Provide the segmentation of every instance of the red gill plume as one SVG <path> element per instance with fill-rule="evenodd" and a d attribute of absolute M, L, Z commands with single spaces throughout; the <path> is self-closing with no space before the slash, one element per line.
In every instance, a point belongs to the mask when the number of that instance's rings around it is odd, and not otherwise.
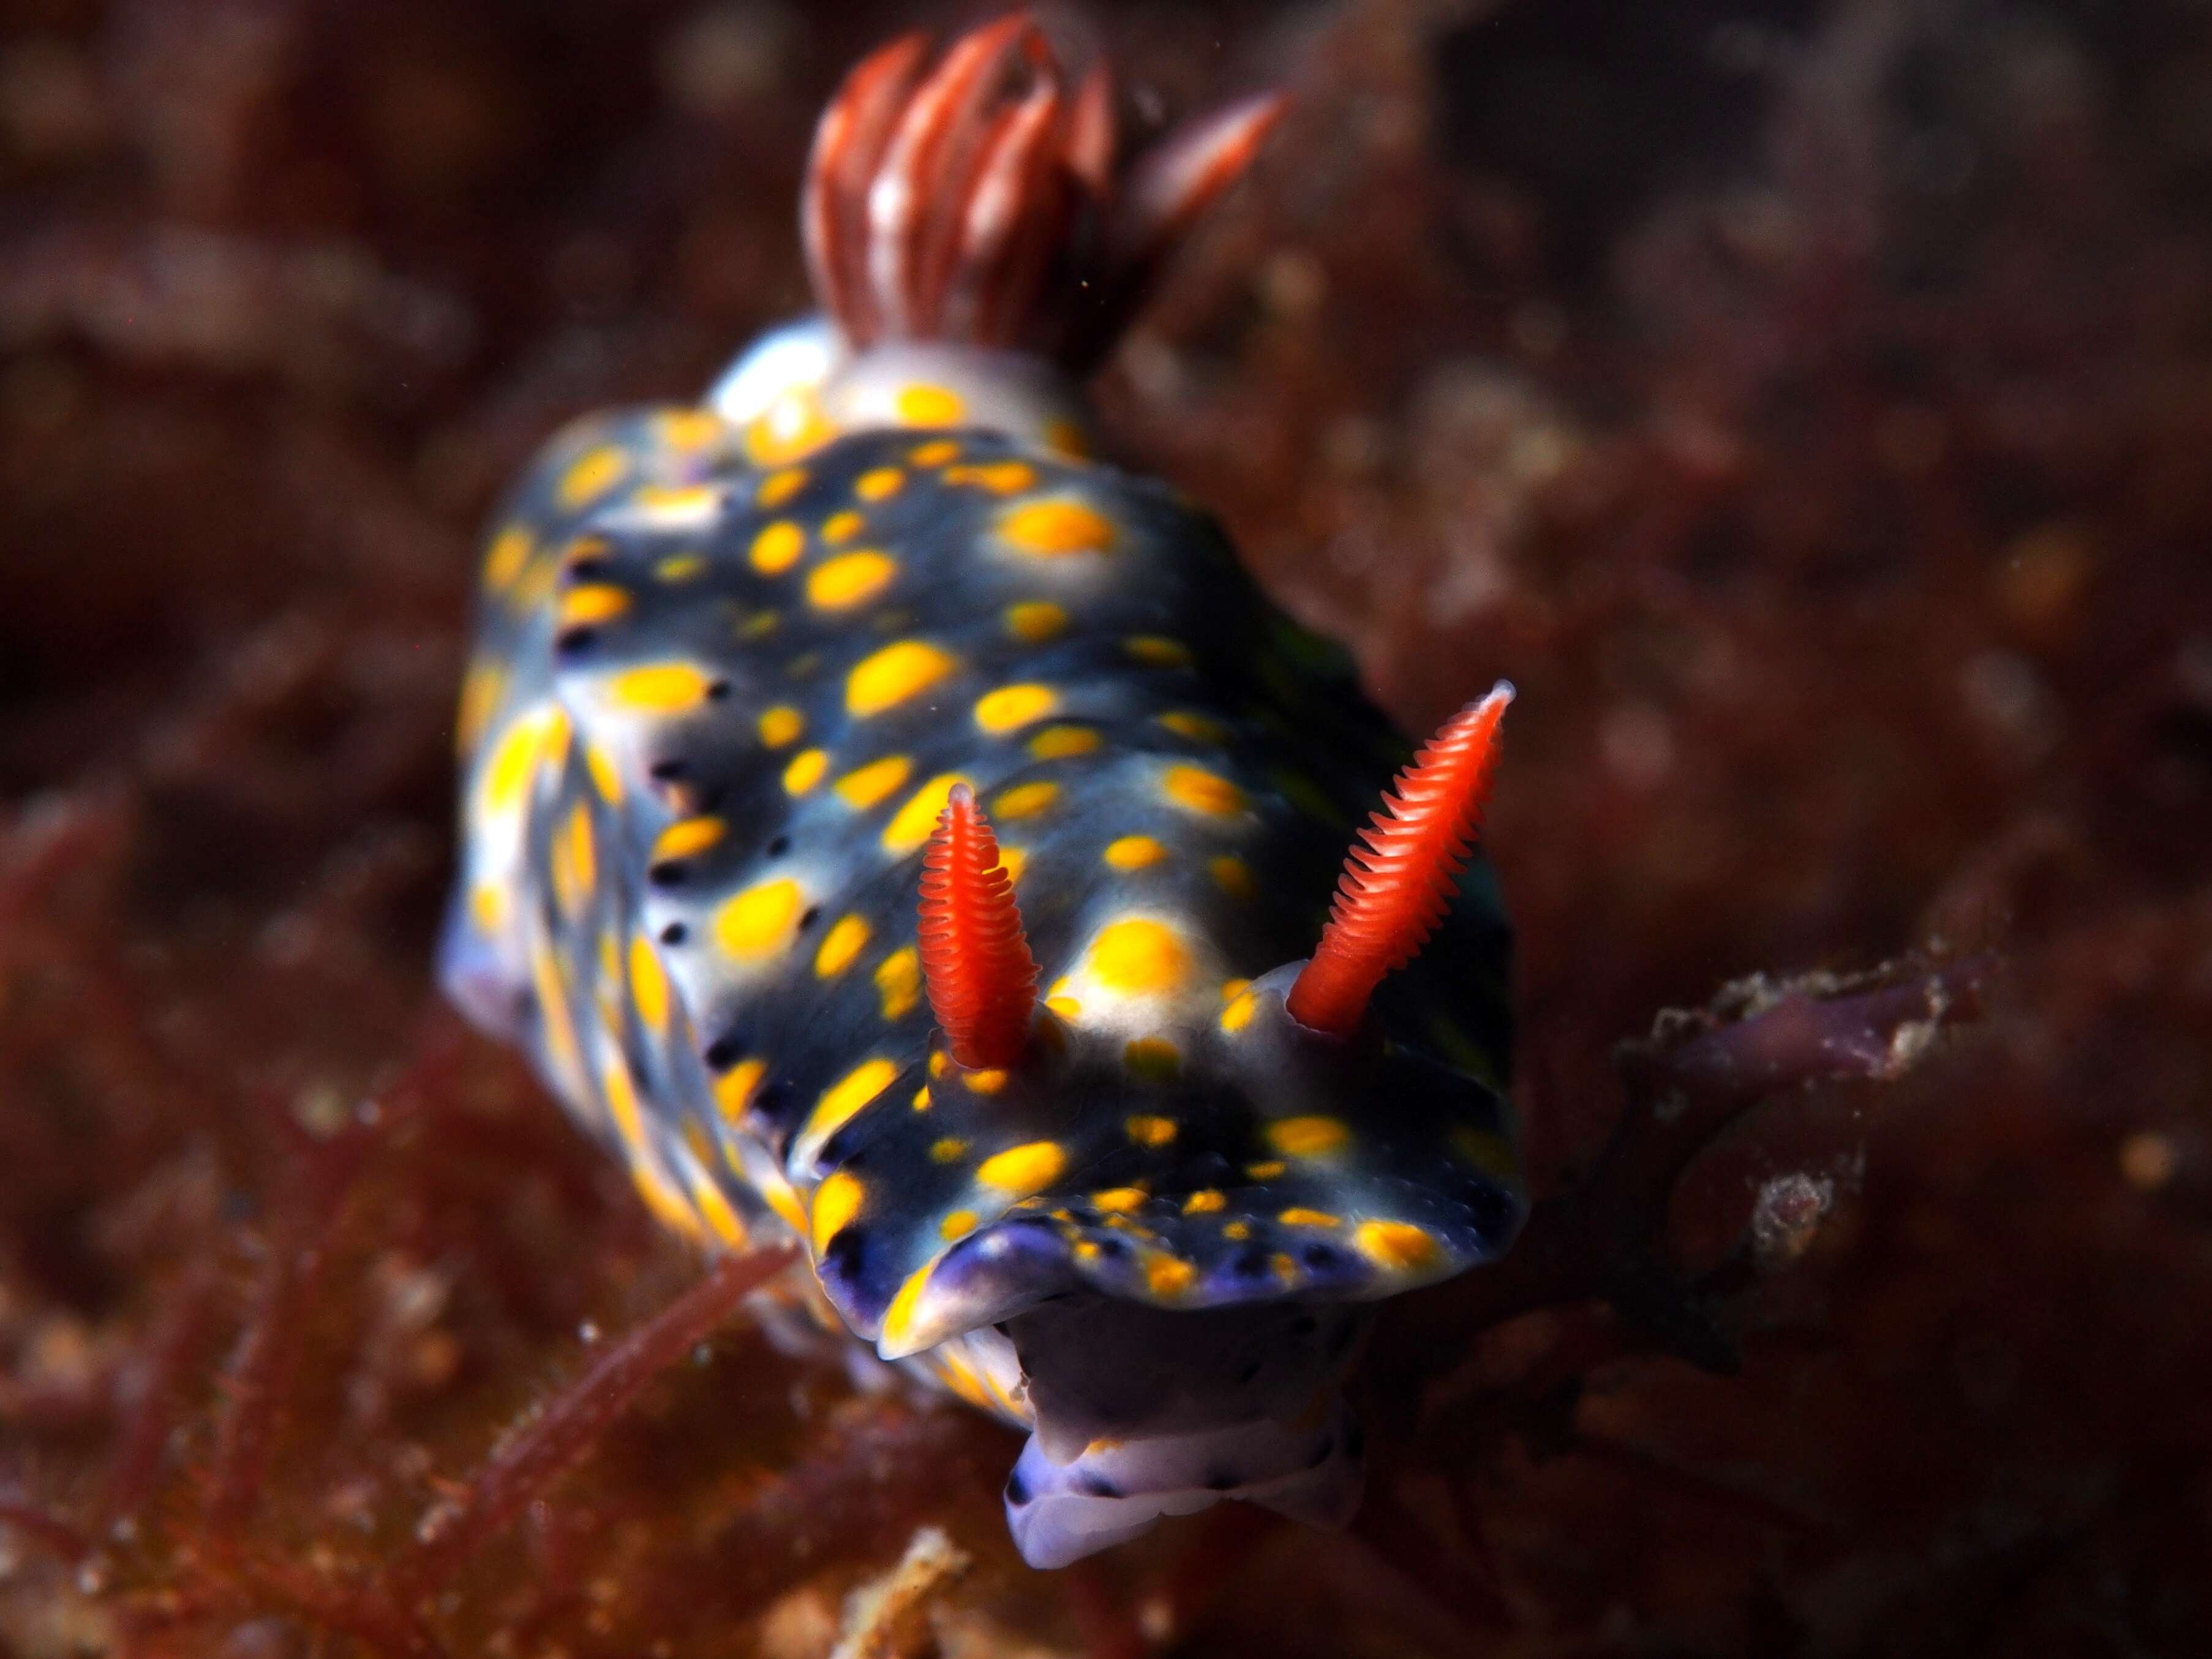
<path fill-rule="evenodd" d="M 1514 688 L 1502 680 L 1489 694 L 1449 719 L 1417 753 L 1350 851 L 1318 947 L 1289 992 L 1285 1006 L 1295 1019 L 1312 1029 L 1343 1037 L 1356 1030 L 1381 980 L 1412 959 L 1444 915 L 1455 882 L 1467 866 L 1498 755 L 1499 726 Z"/>
<path fill-rule="evenodd" d="M 1209 204 L 1244 173 L 1282 110 L 1280 97 L 1262 94 L 1188 124 L 1155 146 L 1118 180 L 1113 80 L 1103 63 L 1077 73 L 1064 64 L 1031 13 L 1017 10 L 957 38 L 931 66 L 925 37 L 910 33 L 878 50 L 853 70 L 818 123 L 801 198 L 801 230 L 817 299 L 855 348 L 888 338 L 936 339 L 1047 351 L 1078 371 L 1097 361 L 1140 301 L 1154 274 Z"/>
<path fill-rule="evenodd" d="M 1018 1060 L 1028 1041 L 1038 970 L 1027 944 L 1015 899 L 991 825 L 965 784 L 955 786 L 928 843 L 920 884 L 919 951 L 929 1001 L 955 1061 L 969 1067 L 1007 1067 Z"/>

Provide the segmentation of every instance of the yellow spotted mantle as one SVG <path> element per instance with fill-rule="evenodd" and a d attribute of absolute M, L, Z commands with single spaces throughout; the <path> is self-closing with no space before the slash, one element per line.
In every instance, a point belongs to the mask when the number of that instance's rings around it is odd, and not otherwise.
<path fill-rule="evenodd" d="M 1492 1255 L 1517 1218 L 1517 1170 L 1495 1091 L 1505 1046 L 1504 928 L 1479 868 L 1435 944 L 1377 1000 L 1382 1055 L 1351 1081 L 1287 1073 L 1259 1043 L 1260 977 L 1310 951 L 1350 834 L 1402 750 L 1334 656 L 1267 607 L 1208 522 L 1164 490 L 1106 467 L 981 431 L 876 430 L 833 439 L 774 466 L 709 412 L 671 408 L 597 420 L 558 438 L 495 523 L 483 564 L 482 633 L 461 701 L 463 872 L 443 952 L 447 984 L 478 1022 L 520 1042 L 571 1110 L 625 1158 L 644 1200 L 671 1226 L 724 1247 L 769 1232 L 804 1239 L 836 1313 L 890 1354 L 935 1344 L 937 1373 L 963 1396 L 1021 1415 L 959 1335 L 1021 1274 L 1176 1307 L 1285 1294 L 1369 1298 Z M 963 1073 L 934 1050 L 914 941 L 919 854 L 951 787 L 964 781 L 993 815 L 1042 975 L 1048 1040 L 1019 1073 Z"/>

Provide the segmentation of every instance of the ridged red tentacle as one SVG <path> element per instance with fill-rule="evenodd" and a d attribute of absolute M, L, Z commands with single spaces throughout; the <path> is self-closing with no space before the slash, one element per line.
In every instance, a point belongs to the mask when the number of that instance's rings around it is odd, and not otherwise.
<path fill-rule="evenodd" d="M 915 32 L 895 40 L 866 58 L 852 70 L 817 122 L 801 193 L 801 234 L 814 289 L 822 307 L 856 343 L 872 337 L 878 325 L 872 298 L 867 290 L 866 192 L 908 100 L 927 52 L 927 37 Z"/>
<path fill-rule="evenodd" d="M 1515 691 L 1502 680 L 1486 696 L 1455 714 L 1417 753 L 1350 851 L 1321 941 L 1286 998 L 1286 1009 L 1301 1024 L 1334 1035 L 1348 1036 L 1360 1025 L 1370 1000 L 1384 976 L 1412 960 L 1444 915 L 1454 884 L 1468 860 L 1498 755 L 1499 725 Z"/>
<path fill-rule="evenodd" d="M 1018 1060 L 1028 1041 L 1038 971 L 1027 944 L 1015 899 L 991 826 L 967 785 L 955 786 L 929 842 L 921 879 L 919 951 L 931 1006 L 954 1060 L 967 1067 L 1005 1067 Z"/>

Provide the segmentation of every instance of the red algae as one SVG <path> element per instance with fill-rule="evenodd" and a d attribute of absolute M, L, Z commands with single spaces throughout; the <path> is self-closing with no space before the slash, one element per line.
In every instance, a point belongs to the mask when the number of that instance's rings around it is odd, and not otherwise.
<path fill-rule="evenodd" d="M 584 409 L 690 392 L 804 290 L 793 204 L 814 111 L 848 62 L 923 17 L 909 6 L 499 8 L 42 4 L 0 41 L 0 516 L 12 601 L 0 615 L 0 1647 L 32 1654 L 817 1654 L 847 1632 L 885 1651 L 1298 1654 L 1683 1649 L 1717 1654 L 2189 1651 L 2206 1645 L 2212 1107 L 2212 366 L 2207 22 L 2179 0 L 2017 15 L 1929 4 L 1413 0 L 1100 9 L 1141 131 L 1260 84 L 1295 94 L 1266 157 L 1183 260 L 1097 386 L 1116 451 L 1219 511 L 1271 592 L 1352 645 L 1377 694 L 1416 732 L 1505 676 L 1520 693 L 1483 836 L 1519 931 L 1517 1100 L 1540 1177 L 1536 1212 L 1511 1257 L 1394 1310 L 1370 1356 L 1370 1494 L 1346 1535 L 1222 1511 L 1058 1576 L 1021 1568 L 999 1514 L 1008 1441 L 988 1422 L 771 1349 L 742 1305 L 775 1256 L 694 1260 L 517 1066 L 437 1006 L 425 966 L 448 859 L 452 723 L 477 523 L 529 450 Z"/>

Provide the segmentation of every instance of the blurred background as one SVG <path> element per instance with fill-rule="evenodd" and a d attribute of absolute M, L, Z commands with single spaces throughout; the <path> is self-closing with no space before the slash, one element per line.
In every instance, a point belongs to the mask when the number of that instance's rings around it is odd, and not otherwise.
<path fill-rule="evenodd" d="M 2002 965 L 1988 1016 L 1894 1089 L 1826 1089 L 1773 1105 L 1694 1171 L 1674 1218 L 1685 1251 L 1719 1251 L 1778 1180 L 1814 1197 L 1735 1322 L 1738 1376 L 1632 1355 L 1577 1370 L 1563 1315 L 1491 1332 L 1398 1425 L 1349 1536 L 1215 1515 L 1063 1576 L 1022 1570 L 998 1516 L 1012 1437 L 959 1409 L 853 1394 L 841 1374 L 777 1358 L 739 1321 L 650 1385 L 580 1462 L 395 1624 L 379 1588 L 497 1443 L 698 1271 L 519 1068 L 437 1007 L 425 971 L 450 853 L 452 714 L 479 526 L 501 486 L 564 418 L 612 402 L 692 396 L 757 328 L 805 308 L 793 193 L 814 112 L 855 56 L 899 27 L 972 21 L 974 6 L 643 0 L 16 0 L 0 9 L 0 1653 L 667 1655 L 827 1652 L 847 1595 L 934 1523 L 971 1565 L 933 1583 L 884 1650 L 961 1654 L 2164 1654 L 2212 1642 L 2212 9 L 2201 0 L 1359 0 L 1094 6 L 1138 131 L 1267 83 L 1297 98 L 1267 157 L 1180 264 L 1096 387 L 1116 453 L 1214 507 L 1279 603 L 1352 647 L 1379 700 L 1417 731 L 1504 674 L 1522 688 L 1488 840 L 1520 932 L 1518 1099 L 1544 1180 L 1588 1156 L 1620 1106 L 1613 1046 L 1734 977 L 1986 951 Z"/>

